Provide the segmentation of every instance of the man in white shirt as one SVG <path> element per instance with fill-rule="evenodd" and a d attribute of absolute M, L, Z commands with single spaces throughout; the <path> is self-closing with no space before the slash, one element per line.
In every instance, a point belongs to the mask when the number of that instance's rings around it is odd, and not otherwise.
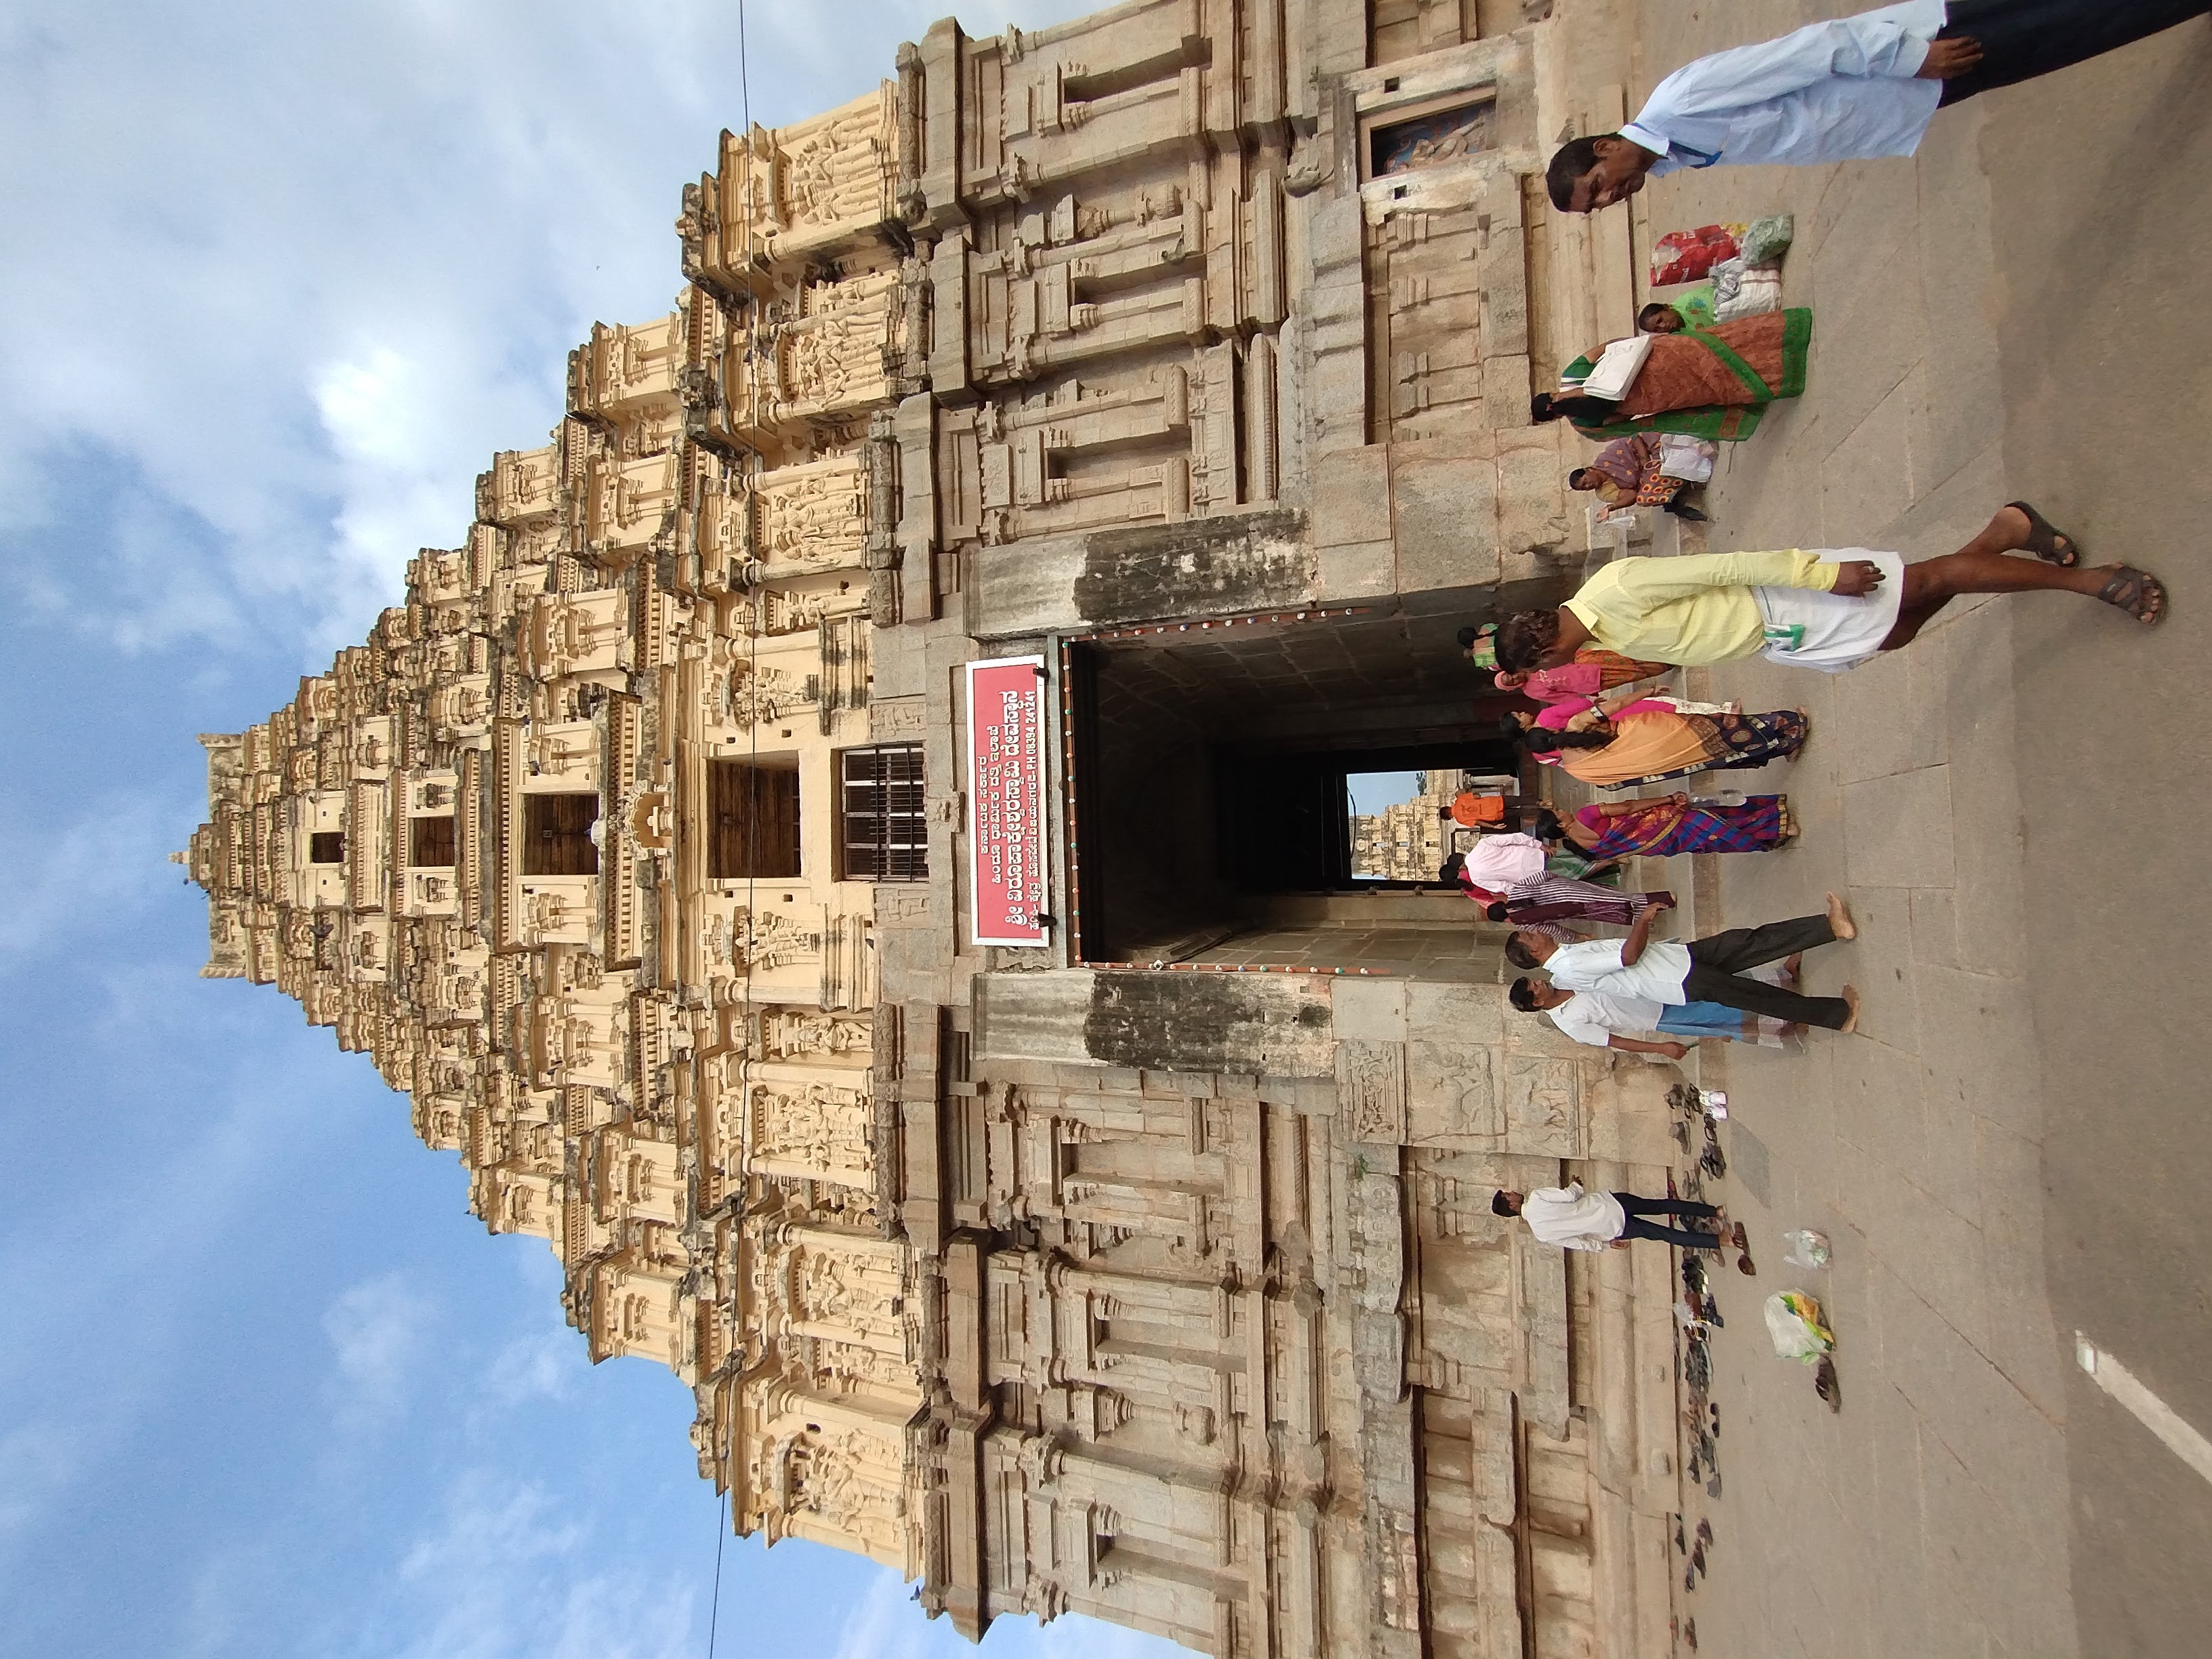
<path fill-rule="evenodd" d="M 1810 997 L 1746 976 L 1746 971 L 1838 939 L 1853 939 L 1857 929 L 1842 897 L 1826 894 L 1826 913 L 1750 928 L 1733 929 L 1686 945 L 1649 938 L 1655 911 L 1638 917 L 1624 939 L 1596 939 L 1565 945 L 1529 931 L 1515 932 L 1506 943 L 1505 956 L 1518 969 L 1544 968 L 1554 986 L 1571 992 L 1589 991 L 1669 1005 L 1706 1002 L 1790 1022 L 1849 1032 L 1856 1029 L 1859 1000 L 1856 988 L 1846 984 L 1840 997 Z"/>
<path fill-rule="evenodd" d="M 2212 10 L 2212 0 L 1909 0 L 1695 60 L 1660 82 L 1636 118 L 1618 132 L 1573 139 L 1554 154 L 1547 173 L 1547 192 L 1559 210 L 1588 214 L 1636 194 L 1648 176 L 1719 164 L 1810 164 L 1912 155 L 1937 107 L 2081 62 Z"/>
<path fill-rule="evenodd" d="M 1559 1031 L 1578 1043 L 1628 1052 L 1656 1054 L 1677 1060 L 1687 1055 L 1687 1045 L 1674 1040 L 1650 1041 L 1626 1035 L 1631 1032 L 1659 1030 L 1670 1006 L 1649 999 L 1592 991 L 1569 992 L 1553 985 L 1540 985 L 1524 977 L 1515 980 L 1509 990 L 1509 1002 L 1520 1012 L 1547 1013 Z"/>
<path fill-rule="evenodd" d="M 1741 1224 L 1730 1230 L 1723 1211 L 1711 1204 L 1674 1199 L 1647 1199 L 1631 1193 L 1587 1193 L 1578 1182 L 1562 1188 L 1536 1189 L 1527 1194 L 1502 1188 L 1493 1195 L 1492 1212 L 1501 1217 L 1520 1216 L 1540 1242 L 1588 1252 L 1625 1246 L 1634 1238 L 1656 1239 L 1687 1249 L 1720 1250 L 1725 1242 L 1734 1242 L 1741 1250 L 1747 1243 Z M 1719 1231 L 1672 1227 L 1644 1218 L 1656 1213 L 1680 1219 L 1709 1218 L 1717 1223 Z"/>
<path fill-rule="evenodd" d="M 1463 889 L 1472 888 L 1489 896 L 1501 896 L 1517 884 L 1541 876 L 1546 868 L 1549 851 L 1540 840 L 1525 833 L 1511 832 L 1478 836 L 1473 847 L 1463 854 L 1455 853 L 1445 861 L 1442 872 L 1447 879 L 1456 880 Z"/>

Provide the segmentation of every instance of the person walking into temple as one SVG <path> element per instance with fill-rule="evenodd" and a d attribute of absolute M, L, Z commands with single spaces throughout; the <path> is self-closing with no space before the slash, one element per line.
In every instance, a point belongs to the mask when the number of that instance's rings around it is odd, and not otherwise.
<path fill-rule="evenodd" d="M 1681 714 L 1665 706 L 1626 710 L 1615 720 L 1593 713 L 1566 731 L 1543 731 L 1527 714 L 1508 716 L 1500 729 L 1523 743 L 1540 763 L 1559 765 L 1571 776 L 1598 787 L 1617 788 L 1658 783 L 1716 769 L 1753 769 L 1793 756 L 1802 748 L 1810 727 L 1802 710 L 1779 710 L 1743 714 Z"/>
<path fill-rule="evenodd" d="M 1650 939 L 1656 911 L 1647 911 L 1632 924 L 1626 938 L 1563 944 L 1530 930 L 1517 931 L 1508 939 L 1504 956 L 1516 969 L 1544 969 L 1554 986 L 1570 992 L 1593 991 L 1668 1005 L 1707 1002 L 1784 1021 L 1849 1033 L 1856 1029 L 1860 999 L 1855 988 L 1846 984 L 1839 997 L 1812 997 L 1747 976 L 1747 971 L 1831 942 L 1855 939 L 1857 930 L 1843 898 L 1830 892 L 1825 914 L 1725 932 L 1686 944 Z"/>
<path fill-rule="evenodd" d="M 1646 909 L 1674 908 L 1674 894 L 1665 890 L 1626 893 L 1589 881 L 1543 872 L 1516 881 L 1501 892 L 1484 889 L 1465 877 L 1463 855 L 1455 853 L 1445 860 L 1439 872 L 1440 879 L 1454 884 L 1493 921 L 1510 923 L 1516 928 L 1577 921 L 1627 927 Z"/>
<path fill-rule="evenodd" d="M 1461 651 L 1477 666 L 1492 671 L 1493 684 L 1501 690 L 1520 690 L 1540 703 L 1566 696 L 1596 696 L 1597 693 L 1668 673 L 1671 665 L 1634 661 L 1594 647 L 1577 653 L 1571 661 L 1542 673 L 1509 674 L 1498 670 L 1494 650 L 1496 623 L 1458 629 L 1456 637 Z"/>
<path fill-rule="evenodd" d="M 1838 673 L 1908 643 L 1954 597 L 2057 589 L 2100 600 L 2149 625 L 2163 617 L 2167 594 L 2157 578 L 2127 564 L 2081 568 L 2078 544 L 2022 501 L 1999 508 L 1982 532 L 1957 552 L 1906 564 L 1899 554 L 1862 549 L 1770 551 L 1616 559 L 1602 568 L 1557 610 L 1515 612 L 1498 627 L 1494 653 L 1502 670 L 1519 672 L 1564 665 L 1589 647 L 1682 665 L 1708 665 L 1762 654 L 1778 663 Z"/>
<path fill-rule="evenodd" d="M 1525 1194 L 1507 1188 L 1497 1190 L 1492 1202 L 1492 1213 L 1503 1218 L 1520 1217 L 1540 1242 L 1583 1252 L 1623 1248 L 1634 1239 L 1655 1240 L 1683 1249 L 1719 1252 L 1730 1243 L 1741 1252 L 1747 1252 L 1747 1237 L 1741 1224 L 1730 1224 L 1722 1207 L 1697 1200 L 1645 1198 L 1629 1192 L 1587 1192 L 1577 1182 L 1563 1188 L 1538 1188 Z M 1685 1221 L 1711 1220 L 1717 1231 L 1677 1227 L 1647 1219 L 1656 1214 Z M 1747 1253 L 1737 1264 L 1746 1274 L 1754 1271 Z"/>
<path fill-rule="evenodd" d="M 1476 902 L 1485 903 L 1504 896 L 1515 884 L 1543 874 L 1550 850 L 1536 836 L 1518 831 L 1478 836 L 1474 847 L 1464 853 L 1455 853 L 1446 860 L 1440 873 L 1443 880 L 1457 882 L 1466 890 L 1484 896 Z"/>
<path fill-rule="evenodd" d="M 1632 856 L 1658 858 L 1691 854 L 1771 851 L 1794 838 L 1797 830 L 1785 795 L 1754 795 L 1734 801 L 1694 800 L 1686 793 L 1614 803 L 1595 803 L 1580 809 L 1565 826 L 1568 840 L 1592 861 L 1610 862 Z"/>
<path fill-rule="evenodd" d="M 1617 131 L 1574 138 L 1556 151 L 1547 169 L 1547 194 L 1560 212 L 1589 213 L 1626 200 L 1652 178 L 1685 168 L 1759 164 L 1806 165 L 1913 155 L 1937 109 L 2096 57 L 2211 11 L 2212 0 L 1910 0 L 1698 58 L 1661 80 L 1633 120 Z"/>

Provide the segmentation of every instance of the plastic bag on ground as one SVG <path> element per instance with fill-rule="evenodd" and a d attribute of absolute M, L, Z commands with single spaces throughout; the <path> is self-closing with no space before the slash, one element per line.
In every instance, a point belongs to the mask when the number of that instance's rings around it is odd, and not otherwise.
<path fill-rule="evenodd" d="M 1739 253 L 1738 238 L 1746 228 L 1739 223 L 1711 224 L 1686 231 L 1670 231 L 1659 237 L 1653 248 L 1649 275 L 1650 286 L 1659 287 L 1697 281 L 1705 276 L 1717 261 L 1735 258 Z"/>
<path fill-rule="evenodd" d="M 1746 265 L 1753 269 L 1777 264 L 1788 251 L 1794 238 L 1794 216 L 1787 213 L 1765 216 L 1753 222 L 1738 240 L 1739 252 Z"/>
<path fill-rule="evenodd" d="M 1785 1247 L 1784 1261 L 1791 1265 L 1808 1269 L 1826 1268 L 1831 1261 L 1831 1249 L 1826 1235 L 1816 1230 L 1802 1229 L 1785 1231 L 1782 1236 Z"/>
<path fill-rule="evenodd" d="M 1834 1349 L 1834 1340 L 1817 1299 L 1802 1292 L 1784 1291 L 1769 1297 L 1763 1307 L 1765 1321 L 1777 1356 L 1813 1364 Z"/>

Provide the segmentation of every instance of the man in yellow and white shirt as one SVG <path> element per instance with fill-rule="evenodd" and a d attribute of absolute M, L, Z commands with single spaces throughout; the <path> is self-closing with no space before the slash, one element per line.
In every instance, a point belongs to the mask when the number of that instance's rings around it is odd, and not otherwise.
<path fill-rule="evenodd" d="M 1643 661 L 1697 666 L 1762 654 L 1778 663 L 1839 672 L 1908 643 L 1950 599 L 1966 594 L 2057 589 L 2101 599 L 2150 624 L 2161 617 L 2166 595 L 2155 578 L 2127 566 L 2080 568 L 2075 544 L 2022 501 L 2001 507 L 1981 533 L 1959 552 L 1906 565 L 1899 554 L 1864 549 L 1769 551 L 1618 559 L 1602 568 L 1557 611 L 1515 612 L 1499 626 L 1495 650 L 1500 669 L 1517 672 L 1567 664 L 1580 647 L 1593 647 Z M 2025 550 L 2037 560 L 2010 556 Z"/>

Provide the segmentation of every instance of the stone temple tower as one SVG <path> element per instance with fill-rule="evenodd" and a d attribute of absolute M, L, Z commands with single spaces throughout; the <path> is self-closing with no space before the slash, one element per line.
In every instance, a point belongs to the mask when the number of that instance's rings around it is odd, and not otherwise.
<path fill-rule="evenodd" d="M 1228 1659 L 1666 1653 L 1676 1408 L 1664 1262 L 1534 1251 L 1486 1211 L 1492 1184 L 1652 1180 L 1668 1152 L 1658 1082 L 1501 1014 L 1497 934 L 1410 865 L 1358 883 L 1343 781 L 1359 771 L 1497 772 L 1497 696 L 1454 643 L 1458 625 L 1562 590 L 1609 548 L 1563 491 L 1571 435 L 1528 423 L 1529 393 L 1588 345 L 1632 326 L 1632 217 L 1568 222 L 1540 213 L 1541 146 L 1618 120 L 1626 70 L 1608 6 L 1535 0 L 1133 0 L 1073 24 L 979 39 L 940 22 L 864 98 L 792 126 L 724 134 L 711 172 L 682 190 L 675 309 L 579 344 L 550 441 L 493 457 L 458 541 L 410 564 L 404 600 L 249 731 L 207 737 L 210 811 L 182 856 L 210 902 L 210 974 L 276 985 L 406 1095 L 421 1139 L 463 1159 L 485 1225 L 546 1239 L 590 1352 L 666 1364 L 694 1389 L 701 1473 L 730 1494 L 736 1528 L 856 1550 L 918 1582 L 922 1608 L 978 1637 L 998 1613 L 1083 1611 Z"/>

